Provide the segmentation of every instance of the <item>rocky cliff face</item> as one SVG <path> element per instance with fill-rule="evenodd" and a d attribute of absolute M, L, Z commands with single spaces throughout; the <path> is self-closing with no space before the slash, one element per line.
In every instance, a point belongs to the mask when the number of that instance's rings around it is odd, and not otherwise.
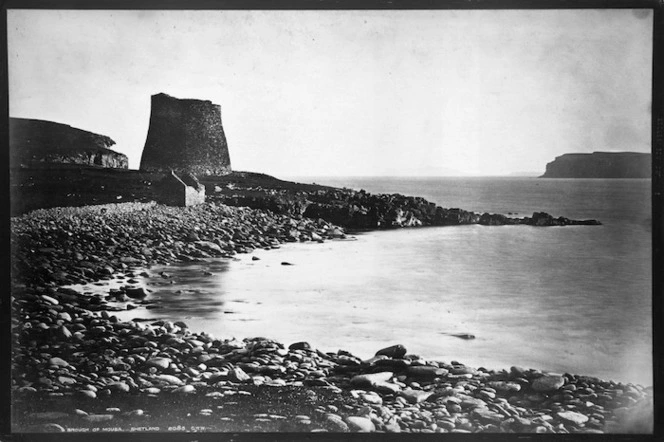
<path fill-rule="evenodd" d="M 548 178 L 651 178 L 651 154 L 647 153 L 625 152 L 595 152 L 591 154 L 565 154 L 556 158 L 553 162 L 547 164 L 545 174 L 541 177 Z"/>
<path fill-rule="evenodd" d="M 221 107 L 208 101 L 189 99 L 180 99 L 161 93 L 153 96 L 149 130 L 139 169 L 146 171 L 167 171 L 172 170 L 183 173 L 190 172 L 196 175 L 224 175 L 231 171 L 229 152 L 221 120 Z"/>
<path fill-rule="evenodd" d="M 111 138 L 72 127 L 68 125 L 42 120 L 15 118 L 10 118 L 9 130 L 10 134 L 10 161 L 12 167 L 27 166 L 33 166 L 42 163 L 61 163 L 90 165 L 114 168 L 128 168 L 127 156 L 109 149 L 115 143 Z"/>

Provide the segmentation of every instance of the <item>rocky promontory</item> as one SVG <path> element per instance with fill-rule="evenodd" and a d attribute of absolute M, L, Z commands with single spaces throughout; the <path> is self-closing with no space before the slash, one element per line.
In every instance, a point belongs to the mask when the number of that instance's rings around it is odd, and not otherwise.
<path fill-rule="evenodd" d="M 651 153 L 625 152 L 593 152 L 592 154 L 572 153 L 559 156 L 546 165 L 546 170 L 542 178 L 651 178 Z"/>
<path fill-rule="evenodd" d="M 42 120 L 18 118 L 10 118 L 9 124 L 10 144 L 10 160 L 12 167 L 30 166 L 34 167 L 40 164 L 62 163 L 125 169 L 129 166 L 127 156 L 108 148 L 116 143 L 108 137 L 72 127 L 68 125 Z"/>
<path fill-rule="evenodd" d="M 476 224 L 489 226 L 508 225 L 553 226 L 582 225 L 601 225 L 599 220 L 575 220 L 560 216 L 555 217 L 545 212 L 536 212 L 530 217 L 519 218 L 495 213 L 479 213 L 456 208 L 443 208 L 423 198 L 396 194 L 373 194 L 363 190 L 343 189 L 309 185 L 289 186 L 284 181 L 275 180 L 274 185 L 267 181 L 248 179 L 230 181 L 233 175 L 222 180 L 216 177 L 204 178 L 200 181 L 206 185 L 208 198 L 213 201 L 233 206 L 244 206 L 283 214 L 313 218 L 321 218 L 327 221 L 350 229 L 365 230 L 428 226 L 450 226 Z"/>

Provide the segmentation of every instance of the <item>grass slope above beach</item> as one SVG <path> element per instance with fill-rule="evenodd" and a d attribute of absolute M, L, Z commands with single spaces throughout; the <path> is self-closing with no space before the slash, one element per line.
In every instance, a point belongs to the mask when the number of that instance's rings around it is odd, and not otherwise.
<path fill-rule="evenodd" d="M 499 371 L 470 367 L 455 361 L 430 361 L 423 356 L 411 355 L 400 345 L 380 350 L 375 358 L 363 360 L 345 351 L 323 353 L 304 343 L 282 343 L 254 337 L 239 341 L 189 331 L 185 322 L 119 322 L 112 310 L 132 308 L 150 300 L 150 292 L 133 286 L 131 280 L 139 271 L 161 280 L 169 275 L 150 275 L 150 264 L 195 261 L 250 252 L 256 248 L 273 248 L 284 242 L 327 241 L 345 236 L 342 229 L 324 220 L 211 203 L 189 208 L 168 207 L 152 203 L 134 203 L 38 210 L 11 219 L 13 358 L 13 422 L 15 431 L 151 430 L 175 431 L 305 431 L 466 432 L 526 432 L 549 433 L 648 432 L 652 427 L 652 388 L 569 374 L 549 374 L 517 367 Z M 113 278 L 127 281 L 122 288 L 104 295 L 79 293 L 61 286 Z"/>
<path fill-rule="evenodd" d="M 11 168 L 10 173 L 11 216 L 19 215 L 37 209 L 59 207 L 74 207 L 123 202 L 147 202 L 159 199 L 159 192 L 156 185 L 164 177 L 164 173 L 150 172 L 127 169 L 117 169 L 89 166 L 51 163 L 28 168 Z M 307 192 L 332 189 L 326 186 L 288 182 L 264 174 L 249 172 L 233 172 L 229 174 L 201 180 L 209 187 L 208 194 L 214 193 L 214 186 L 219 185 L 221 195 L 231 196 L 235 195 L 252 196 L 259 195 L 261 191 L 249 189 L 270 189 L 295 193 L 299 191 Z"/>

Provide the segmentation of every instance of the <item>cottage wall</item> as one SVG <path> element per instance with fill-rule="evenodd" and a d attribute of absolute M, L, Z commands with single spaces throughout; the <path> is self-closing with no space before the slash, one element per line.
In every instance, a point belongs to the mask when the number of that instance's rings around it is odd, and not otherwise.
<path fill-rule="evenodd" d="M 186 177 L 187 182 L 192 185 L 188 185 L 172 171 L 162 181 L 159 186 L 161 195 L 160 202 L 164 204 L 183 207 L 201 204 L 205 202 L 205 187 L 198 182 L 193 175 Z"/>

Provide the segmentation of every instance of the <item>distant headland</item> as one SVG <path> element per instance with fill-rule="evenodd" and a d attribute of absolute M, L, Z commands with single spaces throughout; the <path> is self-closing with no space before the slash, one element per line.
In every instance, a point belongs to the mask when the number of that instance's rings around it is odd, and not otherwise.
<path fill-rule="evenodd" d="M 625 152 L 594 152 L 590 154 L 575 153 L 565 154 L 557 157 L 551 162 L 546 165 L 546 170 L 542 178 L 651 178 L 651 153 Z"/>

